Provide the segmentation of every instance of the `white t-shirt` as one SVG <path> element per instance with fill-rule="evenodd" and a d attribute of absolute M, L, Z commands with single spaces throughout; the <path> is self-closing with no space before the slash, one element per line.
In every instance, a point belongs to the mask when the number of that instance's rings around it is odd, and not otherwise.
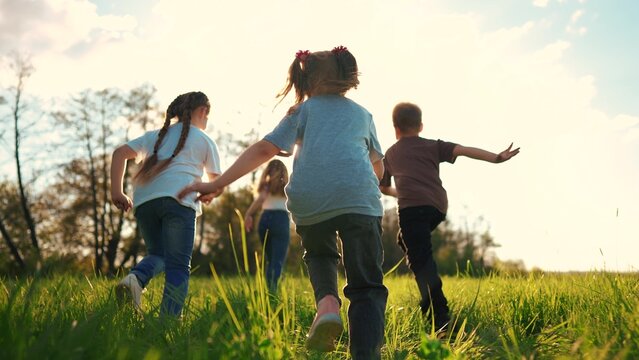
<path fill-rule="evenodd" d="M 265 199 L 262 205 L 262 209 L 265 210 L 287 210 L 286 204 L 287 200 L 287 198 L 283 196 L 274 195 L 272 194 L 268 194 Z"/>
<path fill-rule="evenodd" d="M 146 202 L 161 197 L 173 197 L 183 205 L 194 209 L 198 217 L 201 213 L 201 203 L 196 200 L 197 195 L 193 193 L 181 200 L 176 199 L 178 192 L 196 180 L 202 178 L 205 169 L 207 173 L 221 174 L 219 155 L 216 143 L 204 132 L 195 126 L 191 126 L 188 136 L 183 148 L 169 164 L 168 167 L 154 177 L 149 182 L 134 187 L 133 198 L 134 209 Z M 160 130 L 148 131 L 143 135 L 126 143 L 138 154 L 136 162 L 151 155 Z M 158 159 L 165 159 L 171 156 L 177 145 L 182 129 L 182 123 L 178 122 L 169 128 L 158 150 Z"/>

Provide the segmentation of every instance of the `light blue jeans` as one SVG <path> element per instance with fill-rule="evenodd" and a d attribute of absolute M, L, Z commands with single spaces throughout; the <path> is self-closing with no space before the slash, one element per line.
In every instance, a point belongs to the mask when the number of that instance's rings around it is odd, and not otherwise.
<path fill-rule="evenodd" d="M 165 272 L 165 284 L 160 311 L 164 314 L 179 316 L 182 311 L 188 291 L 191 258 L 193 249 L 195 232 L 195 211 L 191 208 L 183 206 L 171 197 L 163 197 L 148 201 L 137 207 L 135 214 L 136 219 L 147 248 L 147 255 L 130 271 L 136 276 L 142 287 L 146 287 L 153 277 L 163 271 Z"/>

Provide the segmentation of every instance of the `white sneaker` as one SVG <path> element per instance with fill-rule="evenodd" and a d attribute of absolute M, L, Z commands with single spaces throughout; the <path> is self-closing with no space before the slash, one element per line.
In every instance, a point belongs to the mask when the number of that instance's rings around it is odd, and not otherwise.
<path fill-rule="evenodd" d="M 116 286 L 116 296 L 119 303 L 122 304 L 127 302 L 132 303 L 134 307 L 137 311 L 141 311 L 141 295 L 144 290 L 140 285 L 138 279 L 134 274 L 130 273 L 121 280 Z"/>

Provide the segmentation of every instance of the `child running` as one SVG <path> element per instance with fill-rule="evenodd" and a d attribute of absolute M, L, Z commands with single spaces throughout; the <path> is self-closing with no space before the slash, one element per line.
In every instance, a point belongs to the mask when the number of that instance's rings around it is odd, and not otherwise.
<path fill-rule="evenodd" d="M 275 293 L 288 250 L 290 239 L 290 220 L 286 205 L 285 187 L 288 182 L 288 172 L 284 163 L 279 160 L 271 160 L 261 175 L 257 189 L 257 196 L 245 213 L 245 229 L 250 232 L 254 226 L 254 219 L 253 215 L 261 209 L 262 211 L 258 228 L 260 239 L 264 247 L 266 264 L 266 279 L 269 290 Z"/>
<path fill-rule="evenodd" d="M 206 195 L 218 191 L 281 152 L 295 155 L 290 181 L 286 188 L 287 202 L 305 251 L 304 256 L 316 300 L 317 312 L 309 332 L 306 344 L 308 348 L 327 352 L 335 349 L 335 341 L 343 331 L 339 310 L 341 305 L 337 285 L 337 272 L 340 256 L 337 245 L 337 233 L 342 243 L 342 258 L 346 274 L 345 296 L 351 301 L 348 311 L 350 341 L 349 348 L 353 359 L 379 359 L 384 335 L 384 316 L 388 292 L 383 283 L 382 263 L 383 259 L 381 217 L 383 212 L 378 180 L 383 174 L 382 154 L 371 113 L 344 95 L 359 84 L 356 59 L 346 47 L 340 46 L 330 51 L 312 52 L 299 50 L 289 69 L 287 85 L 277 97 L 284 98 L 294 87 L 296 96 L 296 105 L 291 114 L 285 116 L 272 132 L 246 150 L 227 171 L 211 183 L 195 183 L 182 191 L 181 196 L 195 191 Z"/>
<path fill-rule="evenodd" d="M 444 162 L 454 163 L 458 155 L 494 163 L 500 163 L 508 160 L 519 153 L 519 148 L 511 150 L 512 144 L 498 155 L 481 149 L 463 146 L 450 142 L 422 138 L 418 135 L 423 129 L 421 109 L 412 103 L 400 103 L 394 108 L 392 116 L 397 142 L 386 151 L 384 162 L 385 172 L 380 184 L 381 192 L 398 198 L 399 228 L 398 243 L 406 255 L 408 265 L 414 274 L 422 299 L 420 304 L 423 314 L 433 321 L 436 331 L 446 331 L 450 321 L 448 302 L 442 290 L 442 281 L 438 274 L 432 251 L 431 232 L 444 220 L 448 205 L 447 195 L 439 175 L 439 163 Z M 394 177 L 395 187 L 391 187 L 391 177 Z"/>
<path fill-rule="evenodd" d="M 188 290 L 190 264 L 194 242 L 196 217 L 202 213 L 200 200 L 206 203 L 210 202 L 216 194 L 201 197 L 189 196 L 177 199 L 176 193 L 185 186 L 201 179 L 205 170 L 211 180 L 221 173 L 217 144 L 205 134 L 210 106 L 207 96 L 201 92 L 191 92 L 178 96 L 168 107 L 163 128 L 151 131 L 116 148 L 113 154 L 111 172 L 111 194 L 113 203 L 121 210 L 127 211 L 132 207 L 148 253 L 116 287 L 116 294 L 120 302 L 128 298 L 137 310 L 141 310 L 141 293 L 153 277 L 161 272 L 165 271 L 165 284 L 160 313 L 180 317 Z M 124 193 L 122 184 L 126 162 L 139 156 L 145 157 L 140 169 L 134 177 L 133 201 Z M 179 121 L 171 126 L 171 120 L 176 117 Z"/>

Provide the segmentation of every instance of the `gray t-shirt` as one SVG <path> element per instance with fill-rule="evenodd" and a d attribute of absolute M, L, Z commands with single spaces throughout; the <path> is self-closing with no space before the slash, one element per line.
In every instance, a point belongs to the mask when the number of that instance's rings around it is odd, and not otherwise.
<path fill-rule="evenodd" d="M 446 215 L 448 204 L 447 193 L 443 186 L 439 173 L 439 163 L 444 162 L 454 163 L 455 159 L 453 155 L 454 148 L 457 144 L 440 140 L 432 140 L 415 136 L 413 137 L 402 137 L 386 151 L 386 155 L 384 159 L 385 172 L 380 184 L 384 186 L 391 186 L 391 177 L 394 177 L 398 198 L 398 206 L 400 210 L 404 208 L 431 205 Z"/>
<path fill-rule="evenodd" d="M 382 216 L 383 212 L 378 180 L 374 173 L 370 158 L 382 160 L 383 156 L 377 137 L 371 114 L 365 109 L 350 99 L 337 95 L 318 95 L 310 98 L 299 106 L 294 114 L 284 117 L 272 132 L 263 138 L 289 154 L 295 153 L 292 174 L 285 190 L 288 198 L 287 206 L 297 225 L 312 225 L 345 213 L 353 213 L 374 216 Z"/>

